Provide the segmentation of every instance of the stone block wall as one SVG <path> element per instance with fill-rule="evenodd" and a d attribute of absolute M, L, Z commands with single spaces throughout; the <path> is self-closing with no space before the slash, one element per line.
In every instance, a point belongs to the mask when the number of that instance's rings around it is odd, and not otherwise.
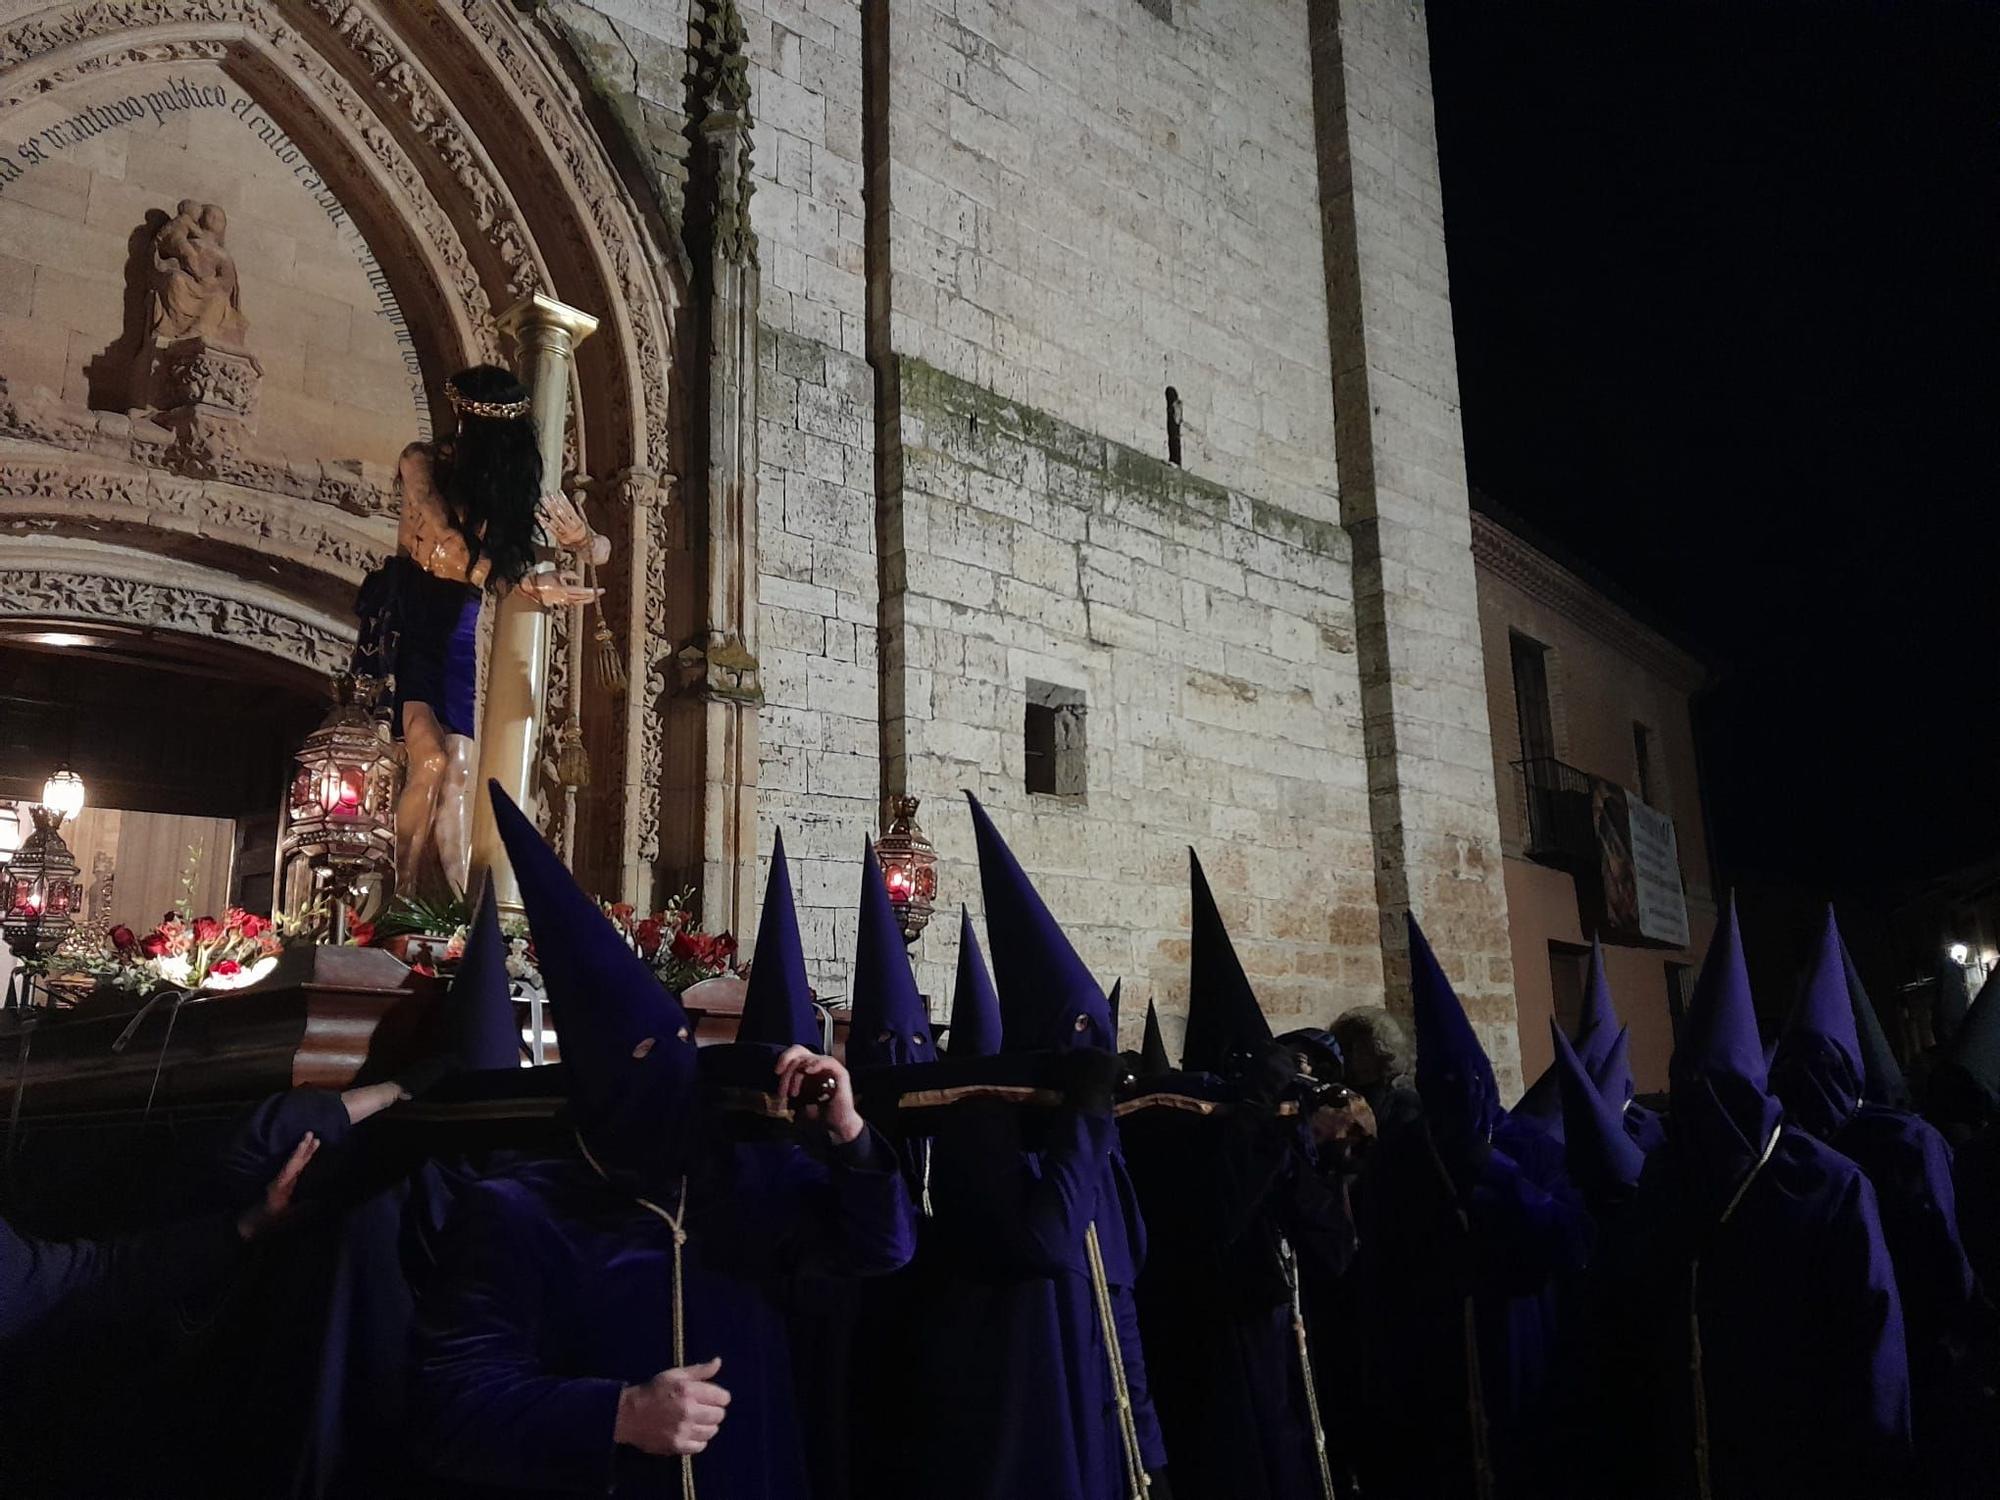
<path fill-rule="evenodd" d="M 1518 1027 L 1474 572 L 1425 23 L 1421 7 L 1342 0 L 1311 0 L 1312 53 L 1319 120 L 1320 172 L 1343 523 L 1354 541 L 1356 597 L 1383 942 L 1391 996 L 1407 993 L 1408 959 L 1400 913 L 1415 911 L 1461 997 L 1509 1098 L 1520 1086 Z"/>
<path fill-rule="evenodd" d="M 1129 1031 L 1149 990 L 1176 1013 L 1185 987 L 1186 844 L 1198 845 L 1273 1015 L 1314 1019 L 1403 989 L 1402 909 L 1424 917 L 1510 1089 L 1519 1085 L 1511 965 L 1470 542 L 1423 12 L 1361 0 L 865 0 L 743 0 L 753 99 L 764 332 L 760 473 L 763 840 L 782 823 L 793 854 L 816 983 L 844 994 L 858 845 L 889 789 L 917 793 L 944 858 L 941 896 L 977 900 L 959 786 L 980 790 L 1104 980 L 1127 980 Z M 1024 719 L 1031 683 L 1086 696 L 1083 798 L 1028 793 Z M 557 0 L 613 37 L 612 62 L 643 75 L 686 41 L 687 3 Z M 673 93 L 640 79 L 634 111 L 671 197 Z M 918 953 L 924 987 L 944 1006 L 955 935 L 947 907 Z M 1185 472 L 1164 466 L 1167 385 L 1183 398 Z"/>
<path fill-rule="evenodd" d="M 888 0 L 893 348 L 1008 398 L 1047 411 L 1143 452 L 1166 456 L 1164 388 L 1174 386 L 1184 402 L 1188 467 L 1306 515 L 1333 519 L 1333 419 L 1316 205 L 1312 91 L 1304 6 L 1261 3 L 1143 4 L 1138 0 Z"/>
<path fill-rule="evenodd" d="M 1273 1024 L 1324 1021 L 1346 1006 L 1379 1001 L 1381 976 L 1348 542 L 1340 528 L 1220 486 L 914 360 L 901 360 L 901 547 L 882 560 L 902 630 L 884 645 L 885 670 L 902 675 L 903 786 L 924 799 L 923 823 L 941 850 L 940 899 L 946 909 L 918 950 L 925 992 L 948 999 L 957 938 L 950 904 L 981 904 L 962 788 L 979 794 L 1103 984 L 1124 979 L 1126 1040 L 1135 1044 L 1147 997 L 1157 999 L 1174 1042 L 1187 997 L 1188 846 L 1195 846 Z M 1082 797 L 1031 794 L 1025 788 L 1024 725 L 1032 682 L 1083 692 L 1086 745 Z"/>

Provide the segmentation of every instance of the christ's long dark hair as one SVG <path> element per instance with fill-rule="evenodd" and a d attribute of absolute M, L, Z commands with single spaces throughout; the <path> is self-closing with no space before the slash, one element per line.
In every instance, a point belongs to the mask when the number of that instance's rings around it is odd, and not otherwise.
<path fill-rule="evenodd" d="M 515 584 L 532 568 L 538 527 L 537 512 L 542 490 L 542 464 L 534 421 L 529 417 L 496 417 L 458 411 L 456 437 L 450 448 L 440 485 L 450 519 L 466 541 L 473 562 L 483 556 L 489 560 L 488 589 Z M 474 403 L 526 403 L 529 393 L 510 372 L 494 365 L 479 365 L 453 375 L 448 382 L 459 396 Z"/>

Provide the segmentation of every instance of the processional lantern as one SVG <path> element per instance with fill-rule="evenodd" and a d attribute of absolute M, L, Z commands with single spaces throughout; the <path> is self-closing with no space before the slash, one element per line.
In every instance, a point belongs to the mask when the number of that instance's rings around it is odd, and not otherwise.
<path fill-rule="evenodd" d="M 62 821 L 77 817 L 84 807 L 86 790 L 84 780 L 65 763 L 60 764 L 44 784 L 40 805 L 57 814 L 57 827 Z"/>
<path fill-rule="evenodd" d="M 876 843 L 876 855 L 882 870 L 890 902 L 906 944 L 915 942 L 927 925 L 933 913 L 937 887 L 937 853 L 915 818 L 921 799 L 899 795 L 891 800 L 891 824 Z"/>
<path fill-rule="evenodd" d="M 25 976 L 41 975 L 69 932 L 84 901 L 79 865 L 58 831 L 64 816 L 56 809 L 37 805 L 29 810 L 35 827 L 6 864 L 0 887 L 5 903 L 0 906 L 0 933 Z M 29 991 L 24 985 L 19 999 L 26 1005 Z"/>
<path fill-rule="evenodd" d="M 278 905 L 292 923 L 311 926 L 322 939 L 344 942 L 348 909 L 360 907 L 373 891 L 384 891 L 395 870 L 395 806 L 400 788 L 400 762 L 386 713 L 381 710 L 388 680 L 341 673 L 333 682 L 334 705 L 323 723 L 308 735 L 297 751 L 281 816 L 275 889 Z"/>

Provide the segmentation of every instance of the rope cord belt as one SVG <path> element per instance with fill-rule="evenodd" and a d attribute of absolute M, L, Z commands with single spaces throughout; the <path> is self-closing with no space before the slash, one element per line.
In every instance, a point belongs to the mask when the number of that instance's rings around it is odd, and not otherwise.
<path fill-rule="evenodd" d="M 1697 1489 L 1699 1500 L 1713 1500 L 1709 1430 L 1698 1299 L 1700 1254 L 1691 1257 L 1689 1282 L 1690 1375 L 1693 1398 L 1693 1418 Z M 1773 1132 L 1757 1162 L 1744 1177 L 1718 1220 L 1718 1229 L 1728 1223 L 1758 1175 L 1771 1158 L 1783 1130 L 1781 1124 Z"/>
<path fill-rule="evenodd" d="M 675 1369 L 686 1366 L 685 1340 L 683 1251 L 687 1240 L 685 1225 L 688 1202 L 687 1178 L 683 1174 L 679 1187 L 679 1212 L 671 1213 L 650 1199 L 634 1194 L 634 1201 L 668 1226 L 672 1240 L 672 1358 Z M 697 1500 L 693 1470 L 693 1455 L 680 1455 L 682 1500 Z M 574 1138 L 585 1159 L 602 1180 L 609 1184 L 610 1176 L 591 1152 L 578 1132 Z"/>
<path fill-rule="evenodd" d="M 1129 1500 L 1144 1500 L 1150 1486 L 1137 1433 L 1135 1413 L 1125 1369 L 1097 1227 L 1093 1219 L 1086 1228 L 1085 1242 L 1093 1290 L 1103 1335 L 1118 1412 L 1125 1455 Z"/>
<path fill-rule="evenodd" d="M 1293 1327 L 1322 1491 L 1323 1500 L 1338 1500 L 1327 1451 L 1327 1444 L 1309 1350 L 1309 1341 L 1296 1254 L 1288 1239 L 1281 1235 L 1278 1240 L 1278 1254 L 1280 1265 L 1291 1299 Z"/>

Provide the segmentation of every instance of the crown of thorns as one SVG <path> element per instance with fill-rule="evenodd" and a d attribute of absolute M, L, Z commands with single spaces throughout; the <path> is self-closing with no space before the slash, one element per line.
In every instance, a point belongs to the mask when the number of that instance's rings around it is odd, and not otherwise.
<path fill-rule="evenodd" d="M 461 415 L 500 419 L 514 419 L 529 415 L 530 401 L 526 398 L 510 401 L 488 401 L 474 399 L 463 394 L 448 380 L 445 385 L 445 393 L 452 408 Z"/>

